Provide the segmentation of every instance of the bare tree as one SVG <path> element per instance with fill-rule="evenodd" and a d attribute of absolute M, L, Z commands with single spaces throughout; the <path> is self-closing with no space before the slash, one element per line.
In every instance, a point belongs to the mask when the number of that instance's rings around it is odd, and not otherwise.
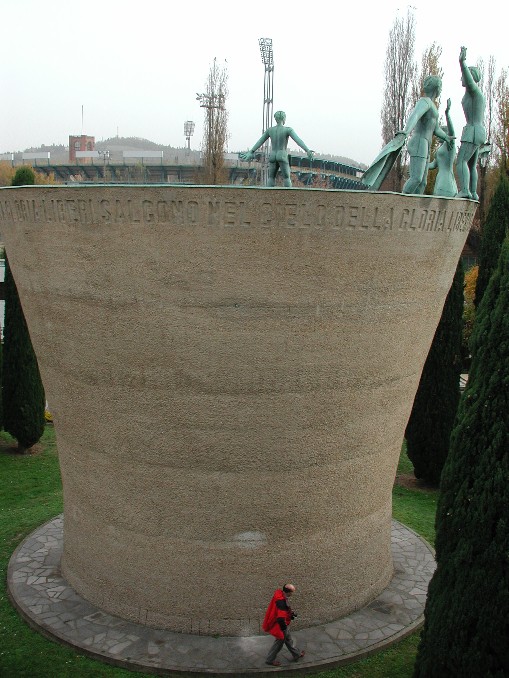
<path fill-rule="evenodd" d="M 224 163 L 224 157 L 229 136 L 228 131 L 228 113 L 226 109 L 226 100 L 228 96 L 228 74 L 226 66 L 219 66 L 215 57 L 212 65 L 211 65 L 206 83 L 206 93 L 197 95 L 205 112 L 205 121 L 203 143 L 203 171 L 201 177 L 203 183 L 212 184 L 226 183 L 227 175 Z"/>
<path fill-rule="evenodd" d="M 495 78 L 496 66 L 496 61 L 493 55 L 490 55 L 487 67 L 485 67 L 484 60 L 480 59 L 478 62 L 478 67 L 481 76 L 480 83 L 481 88 L 486 101 L 486 105 L 484 125 L 486 129 L 488 142 L 492 141 L 494 119 L 496 106 L 496 82 Z"/>
<path fill-rule="evenodd" d="M 384 70 L 386 83 L 381 113 L 382 135 L 384 146 L 394 137 L 395 133 L 403 129 L 410 109 L 412 105 L 412 91 L 416 76 L 417 66 L 414 58 L 415 44 L 415 17 L 409 8 L 406 17 L 397 17 L 389 34 Z M 401 191 L 403 179 L 403 162 L 400 154 L 387 180 L 390 190 Z"/>
<path fill-rule="evenodd" d="M 413 83 L 412 98 L 412 105 L 414 105 L 420 97 L 424 95 L 423 88 L 424 79 L 429 75 L 433 75 L 443 78 L 443 70 L 440 65 L 440 59 L 442 55 L 442 47 L 434 41 L 430 46 L 425 49 L 422 54 L 420 70 L 416 72 L 416 76 Z M 438 108 L 440 104 L 440 96 L 435 102 Z"/>
<path fill-rule="evenodd" d="M 486 103 L 484 122 L 486 130 L 486 136 L 488 144 L 492 144 L 493 140 L 494 124 L 494 119 L 496 108 L 496 82 L 495 78 L 496 62 L 494 56 L 490 55 L 487 66 L 485 66 L 484 60 L 480 59 L 477 65 L 480 72 L 480 84 Z M 474 225 L 477 226 L 477 218 L 479 233 L 483 228 L 487 212 L 488 196 L 487 175 L 490 157 L 494 159 L 494 154 L 490 152 L 490 155 L 479 163 L 478 174 L 479 209 Z"/>
<path fill-rule="evenodd" d="M 495 86 L 496 114 L 496 119 L 493 137 L 500 159 L 500 165 L 507 173 L 509 169 L 508 161 L 509 157 L 509 86 L 507 80 L 508 74 L 507 69 L 503 68 L 500 75 L 496 81 Z"/>

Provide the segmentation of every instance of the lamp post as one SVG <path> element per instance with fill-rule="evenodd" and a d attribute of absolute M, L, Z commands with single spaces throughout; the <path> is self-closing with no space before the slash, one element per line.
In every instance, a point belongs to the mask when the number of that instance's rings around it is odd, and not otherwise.
<path fill-rule="evenodd" d="M 194 132 L 195 126 L 194 120 L 193 122 L 189 120 L 184 122 L 184 134 L 187 142 L 187 146 L 186 155 L 190 155 L 190 139 Z"/>
<path fill-rule="evenodd" d="M 272 125 L 273 104 L 273 87 L 274 65 L 273 56 L 272 39 L 268 38 L 259 38 L 259 44 L 260 52 L 265 71 L 264 72 L 264 86 L 263 115 L 262 134 Z M 267 141 L 262 147 L 262 185 L 266 185 L 268 176 L 268 149 L 269 145 Z"/>

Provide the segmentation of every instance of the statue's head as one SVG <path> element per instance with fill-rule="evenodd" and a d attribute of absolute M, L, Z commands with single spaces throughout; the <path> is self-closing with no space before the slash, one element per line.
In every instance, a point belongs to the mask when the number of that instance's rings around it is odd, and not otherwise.
<path fill-rule="evenodd" d="M 425 78 L 423 84 L 423 90 L 426 95 L 431 98 L 435 98 L 439 96 L 441 92 L 442 88 L 442 82 L 440 77 L 435 75 L 430 75 Z"/>
<path fill-rule="evenodd" d="M 274 115 L 275 120 L 279 123 L 280 122 L 284 124 L 286 120 L 286 114 L 285 112 L 280 110 L 281 111 L 276 111 L 276 113 Z"/>

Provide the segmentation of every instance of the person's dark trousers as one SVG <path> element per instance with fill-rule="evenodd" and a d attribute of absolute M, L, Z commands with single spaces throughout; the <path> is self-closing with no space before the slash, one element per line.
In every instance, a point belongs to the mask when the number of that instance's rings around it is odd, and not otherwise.
<path fill-rule="evenodd" d="M 275 659 L 277 655 L 282 648 L 284 644 L 291 653 L 294 658 L 295 659 L 300 657 L 300 651 L 295 647 L 294 642 L 289 630 L 287 628 L 284 633 L 285 635 L 284 639 L 275 639 L 273 644 L 266 659 L 266 663 L 272 663 Z"/>

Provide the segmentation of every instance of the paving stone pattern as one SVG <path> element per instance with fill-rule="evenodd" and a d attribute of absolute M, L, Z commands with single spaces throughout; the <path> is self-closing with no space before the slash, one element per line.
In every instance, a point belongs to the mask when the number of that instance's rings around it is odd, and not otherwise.
<path fill-rule="evenodd" d="M 293 632 L 297 646 L 306 651 L 305 657 L 296 664 L 285 648 L 280 654 L 281 668 L 272 668 L 265 665 L 265 658 L 272 641 L 272 636 L 216 637 L 176 633 L 147 627 L 126 621 L 108 614 L 91 605 L 73 590 L 61 576 L 59 566 L 63 542 L 63 516 L 58 516 L 33 532 L 16 550 L 11 558 L 8 571 L 8 586 L 12 600 L 24 618 L 43 633 L 97 658 L 129 668 L 161 674 L 173 670 L 222 675 L 273 672 L 338 665 L 369 654 L 400 639 L 422 624 L 427 588 L 435 567 L 434 555 L 428 544 L 412 531 L 395 520 L 392 525 L 392 545 L 395 573 L 390 585 L 374 600 L 364 608 L 337 621 Z"/>

